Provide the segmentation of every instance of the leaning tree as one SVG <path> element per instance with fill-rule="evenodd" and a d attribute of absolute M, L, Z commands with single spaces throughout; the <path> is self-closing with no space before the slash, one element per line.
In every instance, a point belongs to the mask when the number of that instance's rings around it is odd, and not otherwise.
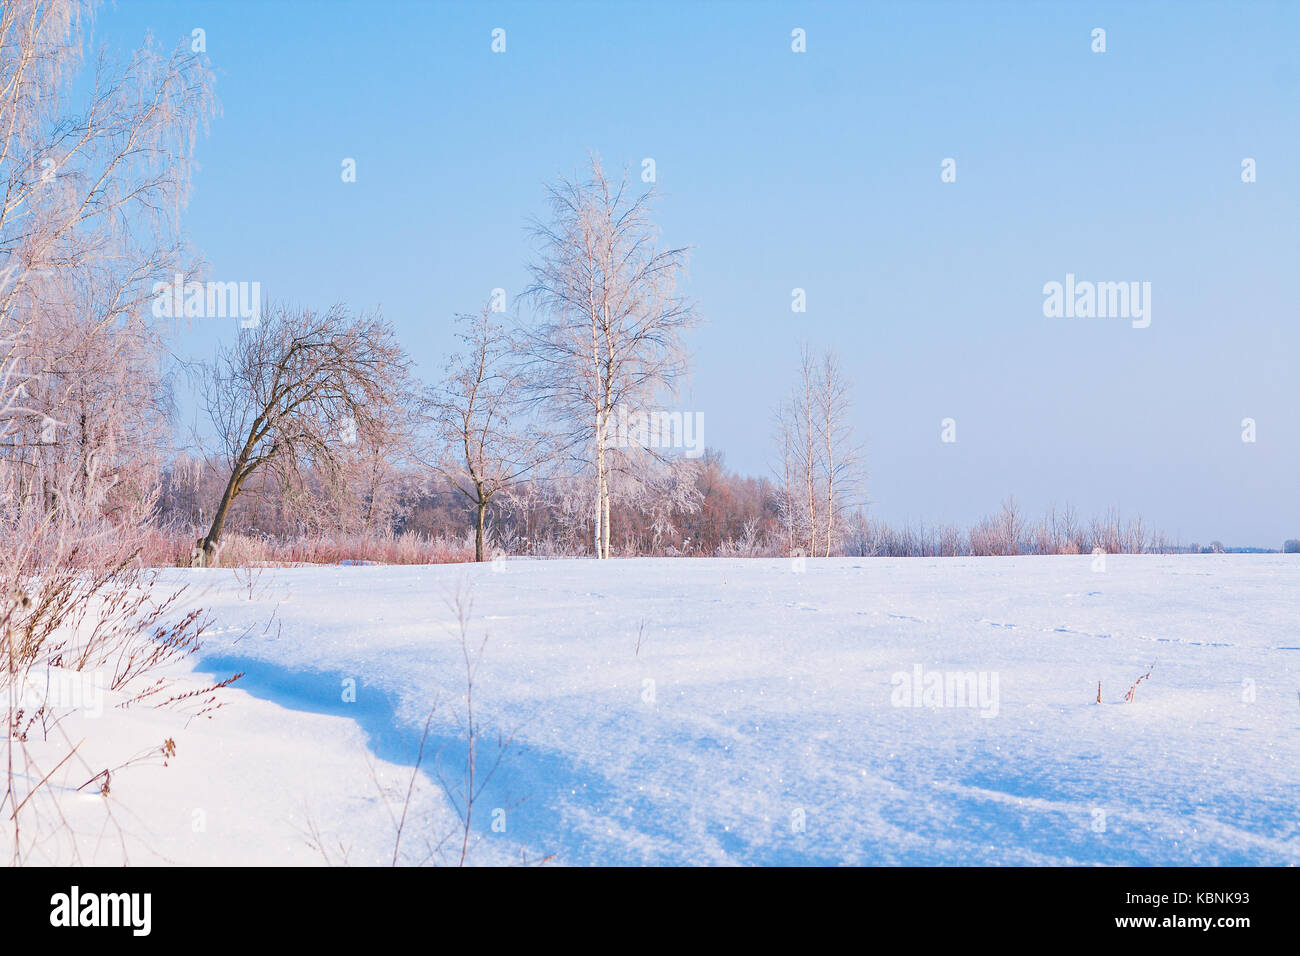
<path fill-rule="evenodd" d="M 231 506 L 255 474 L 264 470 L 278 478 L 282 490 L 292 486 L 311 468 L 335 477 L 345 474 L 353 446 L 391 441 L 395 424 L 408 419 L 410 360 L 396 341 L 392 327 L 377 314 L 357 315 L 338 304 L 324 312 L 286 306 L 264 308 L 258 326 L 240 331 L 238 340 L 220 351 L 205 380 L 206 405 L 229 474 L 208 531 L 200 543 L 200 563 L 212 564 Z"/>

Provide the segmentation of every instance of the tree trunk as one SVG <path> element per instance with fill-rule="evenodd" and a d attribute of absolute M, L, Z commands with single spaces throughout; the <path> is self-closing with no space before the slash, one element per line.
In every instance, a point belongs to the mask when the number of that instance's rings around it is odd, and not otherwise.
<path fill-rule="evenodd" d="M 605 423 L 603 414 L 598 412 L 596 418 L 595 438 L 596 442 L 596 506 L 594 520 L 594 545 L 595 555 L 598 560 L 603 559 L 605 555 L 602 549 L 603 542 L 602 521 L 604 510 L 605 476 Z"/>
<path fill-rule="evenodd" d="M 225 521 L 230 507 L 240 488 L 242 481 L 239 475 L 239 468 L 235 468 L 232 472 L 207 534 L 201 543 L 200 567 L 208 567 L 214 561 L 218 544 L 223 531 Z"/>
<path fill-rule="evenodd" d="M 809 526 L 808 530 L 809 540 L 808 555 L 815 557 L 817 552 L 817 535 L 816 492 L 813 468 L 813 457 L 814 453 L 811 438 L 807 447 L 807 460 L 805 475 Z"/>
<path fill-rule="evenodd" d="M 788 534 L 788 553 L 793 557 L 796 546 L 796 514 L 794 500 L 794 477 L 790 455 L 790 426 L 785 423 L 784 447 L 784 470 L 785 482 L 786 522 Z"/>
<path fill-rule="evenodd" d="M 807 554 L 811 557 L 817 557 L 817 547 L 818 526 L 816 508 L 815 463 L 816 455 L 816 440 L 813 428 L 813 408 L 814 398 L 810 358 L 805 350 L 803 358 L 804 395 L 803 399 L 804 429 L 803 441 L 805 453 L 805 480 L 809 522 L 808 537 L 809 545 Z"/>
<path fill-rule="evenodd" d="M 602 551 L 604 559 L 610 556 L 610 497 L 608 477 L 607 474 L 603 482 L 602 509 L 602 524 L 603 544 Z"/>
<path fill-rule="evenodd" d="M 481 562 L 484 560 L 484 531 L 486 506 L 487 502 L 480 496 L 477 505 L 477 515 L 475 549 L 475 562 Z"/>
<path fill-rule="evenodd" d="M 826 508 L 826 544 L 825 557 L 831 557 L 833 526 L 835 512 L 834 501 L 834 459 L 833 444 L 831 439 L 832 429 L 832 417 L 829 410 L 830 406 L 828 397 L 828 410 L 826 420 L 827 489 Z"/>

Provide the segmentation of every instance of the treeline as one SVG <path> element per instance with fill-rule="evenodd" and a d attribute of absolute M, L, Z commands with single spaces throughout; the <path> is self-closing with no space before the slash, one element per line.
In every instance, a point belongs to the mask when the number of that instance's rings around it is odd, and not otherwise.
<path fill-rule="evenodd" d="M 289 494 L 270 471 L 258 477 L 229 507 L 224 535 L 259 540 L 267 553 L 275 553 L 277 543 L 301 550 L 304 541 L 318 537 L 332 548 L 346 540 L 355 552 L 347 556 L 361 561 L 391 551 L 394 535 L 440 543 L 443 554 L 472 559 L 477 506 L 442 475 L 420 467 L 394 468 L 377 486 L 334 485 L 325 474 L 306 472 Z M 634 492 L 622 497 L 610 520 L 610 552 L 619 555 L 752 555 L 777 553 L 782 547 L 777 496 L 772 482 L 728 471 L 721 453 L 709 449 L 697 460 L 680 460 L 669 483 L 639 483 Z M 551 556 L 590 555 L 590 488 L 583 478 L 554 470 L 515 481 L 492 499 L 486 510 L 485 531 L 488 554 Z M 164 468 L 158 502 L 158 522 L 178 560 L 188 560 L 192 549 L 211 524 L 213 501 L 218 501 L 229 474 L 219 459 L 179 458 Z M 410 553 L 428 553 L 428 548 L 410 547 Z"/>
<path fill-rule="evenodd" d="M 327 480 L 308 480 L 297 495 L 285 496 L 273 482 L 251 488 L 231 509 L 222 564 L 244 560 L 424 562 L 474 560 L 475 506 L 446 480 L 412 468 L 391 474 L 378 495 L 332 494 Z M 611 556 L 784 557 L 811 553 L 789 542 L 789 527 L 783 516 L 785 489 L 777 482 L 730 471 L 721 452 L 710 450 L 678 471 L 684 486 L 637 495 L 611 517 Z M 1083 520 L 1069 505 L 1032 519 L 1009 497 L 995 512 L 965 528 L 947 524 L 892 525 L 871 518 L 861 507 L 843 515 L 832 553 L 837 556 L 925 557 L 1223 552 L 1223 545 L 1182 545 L 1150 530 L 1140 516 L 1125 517 L 1118 508 Z M 492 500 L 486 515 L 487 556 L 571 557 L 590 555 L 589 489 L 573 477 L 550 475 L 522 479 Z M 158 552 L 170 562 L 185 563 L 194 541 L 210 523 L 209 509 L 225 478 L 218 462 L 180 459 L 165 469 L 159 516 L 165 543 Z"/>

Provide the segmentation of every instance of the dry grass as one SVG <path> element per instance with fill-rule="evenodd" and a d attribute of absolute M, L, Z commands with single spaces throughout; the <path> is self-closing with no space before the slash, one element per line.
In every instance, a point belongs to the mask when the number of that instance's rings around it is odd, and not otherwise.
<path fill-rule="evenodd" d="M 1150 678 L 1151 671 L 1154 667 L 1154 663 L 1146 673 L 1138 677 L 1124 697 L 1125 702 L 1134 703 L 1137 688 L 1142 681 Z"/>
<path fill-rule="evenodd" d="M 223 537 L 217 554 L 216 567 L 331 565 L 346 561 L 396 565 L 437 564 L 474 561 L 474 544 L 470 536 L 461 539 L 385 531 L 362 534 L 326 534 L 288 538 L 275 538 L 231 533 Z M 147 567 L 190 567 L 197 534 L 188 529 L 154 529 L 141 547 L 140 560 Z"/>

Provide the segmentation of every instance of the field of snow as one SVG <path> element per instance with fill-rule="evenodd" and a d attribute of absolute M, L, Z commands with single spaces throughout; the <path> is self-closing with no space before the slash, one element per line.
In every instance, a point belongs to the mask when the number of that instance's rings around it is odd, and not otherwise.
<path fill-rule="evenodd" d="M 395 826 L 430 706 L 438 700 L 399 855 L 401 863 L 457 862 L 456 813 L 436 779 L 459 780 L 467 746 L 454 714 L 464 710 L 464 661 L 449 601 L 458 590 L 472 595 L 471 639 L 488 636 L 474 690 L 479 772 L 494 759 L 500 734 L 514 739 L 474 810 L 471 864 L 548 860 L 555 864 L 1300 864 L 1300 562 L 1295 555 L 1106 556 L 1103 570 L 1091 556 L 949 559 L 735 560 L 710 559 L 522 560 L 476 566 L 267 569 L 251 583 L 224 569 L 165 572 L 214 622 L 188 682 L 245 672 L 211 720 L 137 708 L 69 718 L 68 733 L 88 739 L 76 761 L 86 768 L 174 739 L 169 765 L 146 760 L 115 775 L 110 797 L 71 791 L 82 768 L 56 776 L 82 863 L 371 863 L 392 860 Z M 47 859 L 71 852 L 51 836 Z"/>

